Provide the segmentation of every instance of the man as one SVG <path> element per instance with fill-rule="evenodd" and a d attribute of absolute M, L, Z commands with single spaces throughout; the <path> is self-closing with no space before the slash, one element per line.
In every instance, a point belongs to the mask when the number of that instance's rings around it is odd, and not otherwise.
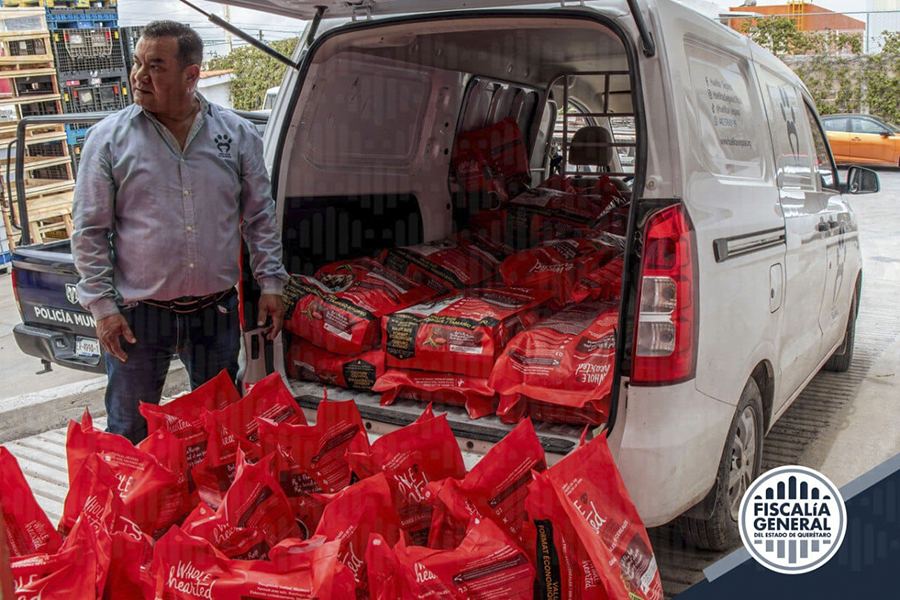
<path fill-rule="evenodd" d="M 253 274 L 262 289 L 257 325 L 272 320 L 263 333 L 272 340 L 283 326 L 282 285 L 287 276 L 281 260 L 281 247 L 260 138 L 254 126 L 231 112 L 208 102 L 196 92 L 202 58 L 202 41 L 192 28 L 172 21 L 156 21 L 145 27 L 137 44 L 130 79 L 135 104 L 92 126 L 84 145 L 73 207 L 75 230 L 71 241 L 80 281 L 77 287 L 80 301 L 95 317 L 98 338 L 106 353 L 108 380 L 105 398 L 110 432 L 123 435 L 135 443 L 147 436 L 147 424 L 138 411 L 139 402 L 159 403 L 171 356 L 177 352 L 187 369 L 193 389 L 225 369 L 236 377 L 240 337 L 237 296 L 234 289 L 240 274 L 239 258 L 241 233 L 248 246 Z"/>

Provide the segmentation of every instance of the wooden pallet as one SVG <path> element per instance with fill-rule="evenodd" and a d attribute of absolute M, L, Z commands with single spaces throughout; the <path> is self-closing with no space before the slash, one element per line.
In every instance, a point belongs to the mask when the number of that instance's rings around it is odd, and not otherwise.
<path fill-rule="evenodd" d="M 26 127 L 25 136 L 25 144 L 40 143 L 67 139 L 65 128 L 63 124 L 53 125 L 41 124 L 43 125 L 31 125 Z M 12 122 L 0 125 L 0 143 L 5 144 L 16 138 L 18 122 Z"/>
<path fill-rule="evenodd" d="M 16 96 L 0 99 L 0 106 L 17 106 L 34 103 L 55 101 L 60 102 L 62 95 L 58 93 L 36 95 Z M 61 104 L 60 106 L 60 113 L 61 115 Z"/>
<path fill-rule="evenodd" d="M 11 79 L 25 77 L 48 76 L 56 76 L 57 72 L 55 67 L 52 62 L 48 64 L 42 61 L 34 63 L 27 63 L 19 62 L 15 64 L 7 64 L 0 60 L 0 78 L 5 79 Z"/>
<path fill-rule="evenodd" d="M 62 192 L 27 200 L 28 216 L 28 225 L 32 243 L 41 243 L 52 240 L 70 237 L 74 230 L 72 215 L 72 206 L 74 191 Z M 17 204 L 13 210 L 13 215 L 19 213 Z"/>
<path fill-rule="evenodd" d="M 47 35 L 48 29 L 46 19 L 46 14 L 43 8 L 21 8 L 19 3 L 14 5 L 10 0 L 6 0 L 3 7 L 0 11 L 0 35 L 32 35 L 36 36 Z"/>
<path fill-rule="evenodd" d="M 24 158 L 24 168 L 26 172 L 56 166 L 69 164 L 72 159 L 67 155 L 61 156 L 29 156 Z"/>
<path fill-rule="evenodd" d="M 33 199 L 52 197 L 63 192 L 74 190 L 75 184 L 74 180 L 52 179 L 31 179 L 26 184 L 26 200 L 30 201 Z M 14 204 L 18 202 L 18 198 L 15 185 L 13 185 L 11 200 Z"/>

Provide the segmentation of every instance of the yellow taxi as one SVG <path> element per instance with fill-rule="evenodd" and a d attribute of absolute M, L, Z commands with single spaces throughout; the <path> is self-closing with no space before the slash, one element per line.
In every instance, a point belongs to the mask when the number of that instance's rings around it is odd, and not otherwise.
<path fill-rule="evenodd" d="M 856 114 L 839 114 L 823 117 L 822 121 L 836 163 L 889 166 L 900 166 L 900 128 L 876 116 Z"/>

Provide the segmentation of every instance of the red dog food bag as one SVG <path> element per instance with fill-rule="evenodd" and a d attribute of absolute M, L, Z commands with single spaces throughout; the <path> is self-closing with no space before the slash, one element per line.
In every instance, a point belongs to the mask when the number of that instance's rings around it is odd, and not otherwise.
<path fill-rule="evenodd" d="M 336 262 L 325 266 L 315 274 L 315 278 L 335 293 L 339 294 L 371 312 L 380 316 L 421 302 L 435 295 L 435 290 L 386 267 L 381 263 L 371 258 L 363 258 Z"/>
<path fill-rule="evenodd" d="M 113 472 L 97 454 L 89 456 L 82 465 L 66 498 L 63 515 L 59 527 L 60 531 L 67 535 L 72 535 L 79 520 L 87 522 L 93 530 L 97 540 L 98 562 L 107 569 L 104 598 L 145 598 L 149 589 L 149 567 L 152 556 L 153 540 L 142 531 L 139 526 L 127 517 L 124 505 L 116 493 L 117 481 Z"/>
<path fill-rule="evenodd" d="M 660 600 L 663 595 L 657 564 L 646 530 L 630 498 L 613 459 L 605 436 L 601 435 L 576 450 L 545 473 L 586 551 L 599 572 L 609 598 Z"/>
<path fill-rule="evenodd" d="M 593 226 L 626 201 L 614 187 L 607 186 L 602 181 L 588 193 L 570 188 L 563 191 L 557 189 L 537 188 L 528 190 L 512 198 L 502 210 L 502 221 L 502 238 L 506 244 L 518 249 L 529 248 L 542 241 L 562 238 L 577 235 L 579 231 Z M 485 215 L 476 219 L 477 224 L 484 226 L 480 219 L 497 218 Z"/>
<path fill-rule="evenodd" d="M 219 410 L 240 400 L 240 394 L 227 372 L 224 370 L 215 377 L 191 392 L 180 397 L 165 405 L 155 405 L 141 402 L 139 409 L 141 413 L 147 420 L 149 434 L 163 427 L 183 441 L 188 466 L 191 467 L 199 462 L 205 454 L 206 434 L 202 424 L 202 410 Z"/>
<path fill-rule="evenodd" d="M 371 461 L 380 466 L 387 479 L 401 523 L 402 528 L 411 544 L 423 546 L 427 544 L 432 514 L 432 499 L 426 487 L 429 482 L 439 481 L 449 477 L 459 479 L 464 478 L 466 472 L 460 449 L 444 415 L 430 417 L 423 415 L 416 422 L 383 436 L 374 442 L 371 449 Z"/>
<path fill-rule="evenodd" d="M 386 267 L 413 279 L 425 283 L 442 295 L 480 284 L 491 277 L 496 271 L 499 265 L 513 250 L 508 246 L 476 233 L 462 232 L 443 239 L 412 246 L 385 249 L 381 257 Z"/>
<path fill-rule="evenodd" d="M 285 307 L 285 329 L 331 352 L 354 356 L 377 346 L 380 338 L 380 320 L 379 316 L 332 292 L 328 287 L 311 277 L 293 274 L 284 287 L 283 296 Z"/>
<path fill-rule="evenodd" d="M 558 174 L 555 174 L 550 177 L 536 186 L 538 188 L 574 193 L 576 191 L 572 183 L 572 179 Z"/>
<path fill-rule="evenodd" d="M 474 288 L 456 296 L 404 309 L 384 319 L 386 367 L 453 373 L 483 378 L 489 377 L 496 359 L 511 338 L 524 329 L 538 321 L 542 315 L 542 305 L 553 296 L 554 291 L 515 287 Z"/>
<path fill-rule="evenodd" d="M 280 374 L 272 373 L 253 385 L 249 392 L 238 401 L 219 410 L 209 412 L 204 423 L 211 428 L 213 422 L 219 424 L 236 436 L 238 441 L 244 449 L 254 446 L 258 449 L 259 442 L 257 417 L 264 418 L 277 423 L 283 422 L 304 425 L 308 422 L 294 399 L 293 395 L 285 384 Z"/>
<path fill-rule="evenodd" d="M 345 455 L 349 463 L 351 470 L 353 480 L 359 480 L 366 479 L 382 472 L 380 463 L 378 458 L 373 455 L 371 451 L 363 452 L 352 452 L 348 451 Z M 430 403 L 423 411 L 413 424 L 420 423 L 436 418 Z"/>
<path fill-rule="evenodd" d="M 571 295 L 571 300 L 576 303 L 588 300 L 616 300 L 620 297 L 624 265 L 624 257 L 619 255 L 600 267 L 595 269 L 577 281 Z"/>
<path fill-rule="evenodd" d="M 99 566 L 97 552 L 97 540 L 89 524 L 83 519 L 78 521 L 70 534 L 55 554 L 40 553 L 10 558 L 10 568 L 14 582 L 16 599 L 41 599 L 94 600 L 102 593 L 102 587 L 98 590 L 98 582 L 105 581 L 106 575 L 103 567 Z"/>
<path fill-rule="evenodd" d="M 382 392 L 381 404 L 386 406 L 391 404 L 399 398 L 413 400 L 420 402 L 446 404 L 466 407 L 470 419 L 476 419 L 493 413 L 496 405 L 494 391 L 488 386 L 487 379 L 446 373 L 439 373 L 401 369 L 389 369 L 377 381 L 371 391 Z"/>
<path fill-rule="evenodd" d="M 299 542 L 291 540 L 290 544 L 274 550 L 270 560 L 247 560 L 229 559 L 206 540 L 189 535 L 176 526 L 156 544 L 152 567 L 155 583 L 155 598 L 163 600 L 192 600 L 200 598 L 215 600 L 284 600 L 288 598 L 300 600 L 335 600 L 352 597 L 354 585 L 352 576 L 337 558 L 339 547 L 338 542 L 324 543 L 322 539 Z"/>
<path fill-rule="evenodd" d="M 265 557 L 270 549 L 287 537 L 300 537 L 301 533 L 295 522 L 288 500 L 271 471 L 274 458 L 271 454 L 254 464 L 247 464 L 239 454 L 235 479 L 218 508 L 213 512 L 208 506 L 201 504 L 191 513 L 182 526 L 185 533 L 206 539 L 229 558 L 258 559 Z"/>
<path fill-rule="evenodd" d="M 505 202 L 509 196 L 509 191 L 517 191 L 529 180 L 529 168 L 524 140 L 515 119 L 508 118 L 483 129 L 461 133 L 457 136 L 451 163 L 458 181 L 467 192 L 475 192 L 482 191 L 494 194 L 499 202 Z"/>
<path fill-rule="evenodd" d="M 81 424 L 71 421 L 68 428 L 66 449 L 70 491 L 75 484 L 75 478 L 80 467 L 90 455 L 96 454 L 110 467 L 118 483 L 115 489 L 125 508 L 127 516 L 151 537 L 158 538 L 170 526 L 182 517 L 184 508 L 189 503 L 186 479 L 183 474 L 174 473 L 162 465 L 154 456 L 134 446 L 124 437 L 103 432 L 94 428 L 89 413 L 85 409 Z"/>
<path fill-rule="evenodd" d="M 339 559 L 352 572 L 356 582 L 356 598 L 369 598 L 368 575 L 366 569 L 365 554 L 370 535 L 379 534 L 392 545 L 396 544 L 400 536 L 400 519 L 394 507 L 389 486 L 383 472 L 363 480 L 332 496 L 325 508 L 315 534 L 324 537 L 328 540 L 339 540 L 341 544 Z"/>
<path fill-rule="evenodd" d="M 334 353 L 355 356 L 374 348 L 380 344 L 380 320 L 382 316 L 425 300 L 435 295 L 436 291 L 428 286 L 389 269 L 370 258 L 328 265 L 316 274 L 324 279 L 294 275 L 285 286 L 284 301 L 286 308 L 285 323 L 288 330 L 322 348 Z"/>
<path fill-rule="evenodd" d="M 535 600 L 607 600 L 616 596 L 608 596 L 598 570 L 580 539 L 574 526 L 563 508 L 554 488 L 545 472 L 536 475 L 529 487 L 529 494 L 526 500 L 526 509 L 532 524 L 535 538 L 527 547 L 532 554 L 531 559 L 537 570 L 534 592 Z"/>
<path fill-rule="evenodd" d="M 384 372 L 384 352 L 380 349 L 371 350 L 356 356 L 349 356 L 333 353 L 318 347 L 300 338 L 296 338 L 291 341 L 287 358 L 287 368 L 290 376 L 299 379 L 363 391 L 370 391 L 375 382 Z"/>
<path fill-rule="evenodd" d="M 6 540 L 12 557 L 23 556 L 38 553 L 54 554 L 60 547 L 63 541 L 37 502 L 14 456 L 4 447 L 0 446 L 0 507 L 6 527 Z"/>
<path fill-rule="evenodd" d="M 175 475 L 179 489 L 184 489 L 188 492 L 183 498 L 183 505 L 177 511 L 180 516 L 186 516 L 197 502 L 196 487 L 190 475 L 190 468 L 188 464 L 188 455 L 185 449 L 184 441 L 166 429 L 158 429 L 135 446 L 141 451 L 154 457 L 162 466 Z"/>
<path fill-rule="evenodd" d="M 600 426 L 607 422 L 608 401 L 590 401 L 579 407 L 567 406 L 535 400 L 519 394 L 501 395 L 497 410 L 502 422 L 508 424 L 515 424 L 526 418 L 536 421 L 561 424 Z"/>
<path fill-rule="evenodd" d="M 248 453 L 248 448 L 242 447 L 238 439 L 220 420 L 215 418 L 211 413 L 206 413 L 204 417 L 205 427 L 209 433 L 207 451 L 204 459 L 190 470 L 190 475 L 200 500 L 215 510 L 220 506 L 225 494 L 233 483 L 236 475 L 238 450 Z M 258 447 L 252 451 L 259 454 Z"/>
<path fill-rule="evenodd" d="M 472 519 L 465 537 L 456 548 L 445 550 L 406 545 L 402 539 L 393 549 L 394 559 L 386 556 L 386 542 L 379 537 L 372 536 L 367 556 L 376 564 L 368 566 L 373 598 L 386 598 L 388 593 L 394 593 L 394 598 L 409 599 L 433 598 L 452 599 L 492 599 L 496 598 L 525 600 L 532 598 L 535 570 L 526 554 L 505 532 L 489 519 Z M 373 567 L 383 567 L 387 573 L 372 575 Z"/>
<path fill-rule="evenodd" d="M 509 399 L 502 396 L 519 394 L 549 404 L 580 409 L 593 402 L 598 410 L 605 408 L 611 390 L 615 351 L 615 328 L 618 322 L 618 304 L 614 302 L 583 302 L 566 307 L 561 311 L 542 320 L 512 340 L 496 363 L 489 382 L 492 388 L 501 394 L 501 407 L 497 410 L 506 413 L 509 409 Z"/>
<path fill-rule="evenodd" d="M 493 169 L 506 180 L 510 181 L 518 178 L 527 179 L 530 171 L 525 143 L 517 122 L 513 117 L 508 117 L 494 124 L 482 129 L 460 133 L 457 138 L 456 145 L 457 152 L 473 149 L 486 158 Z"/>
<path fill-rule="evenodd" d="M 260 419 L 260 434 L 264 452 L 274 453 L 277 478 L 287 498 L 305 538 L 316 529 L 323 509 L 322 503 L 310 495 L 339 492 L 351 484 L 351 471 L 346 452 L 367 454 L 369 450 L 368 436 L 354 401 L 336 402 L 324 400 L 318 406 L 315 425 L 305 426 L 273 423 Z"/>
<path fill-rule="evenodd" d="M 533 472 L 546 470 L 545 454 L 531 422 L 526 419 L 510 432 L 487 453 L 461 481 L 450 479 L 428 486 L 433 492 L 435 506 L 428 546 L 434 548 L 448 548 L 457 546 L 464 536 L 468 522 L 473 517 L 491 519 L 516 541 L 523 544 L 526 538 L 523 529 L 526 523 L 525 503 Z"/>
<path fill-rule="evenodd" d="M 81 464 L 71 484 L 65 499 L 63 513 L 59 523 L 58 530 L 63 536 L 67 536 L 71 531 L 79 517 L 87 519 L 94 529 L 98 530 L 103 523 L 107 508 L 108 497 L 114 497 L 117 501 L 115 513 L 124 513 L 124 507 L 116 492 L 119 482 L 111 468 L 103 461 L 99 454 L 90 454 Z"/>
<path fill-rule="evenodd" d="M 581 237 L 547 241 L 534 248 L 521 251 L 507 258 L 500 267 L 500 273 L 507 284 L 528 287 L 538 287 L 555 291 L 555 301 L 560 307 L 570 302 L 576 283 L 600 266 L 607 263 L 619 254 L 618 250 L 606 244 L 603 238 L 595 238 Z"/>

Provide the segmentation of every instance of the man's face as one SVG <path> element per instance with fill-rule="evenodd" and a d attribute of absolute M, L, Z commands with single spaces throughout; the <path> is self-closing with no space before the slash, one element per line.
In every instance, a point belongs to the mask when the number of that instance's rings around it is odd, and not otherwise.
<path fill-rule="evenodd" d="M 138 42 L 135 49 L 130 80 L 134 98 L 134 102 L 150 112 L 165 114 L 180 110 L 191 101 L 191 94 L 199 73 L 199 67 L 193 64 L 183 69 L 177 58 L 178 44 L 175 38 L 167 37 L 147 39 L 142 37 Z"/>

